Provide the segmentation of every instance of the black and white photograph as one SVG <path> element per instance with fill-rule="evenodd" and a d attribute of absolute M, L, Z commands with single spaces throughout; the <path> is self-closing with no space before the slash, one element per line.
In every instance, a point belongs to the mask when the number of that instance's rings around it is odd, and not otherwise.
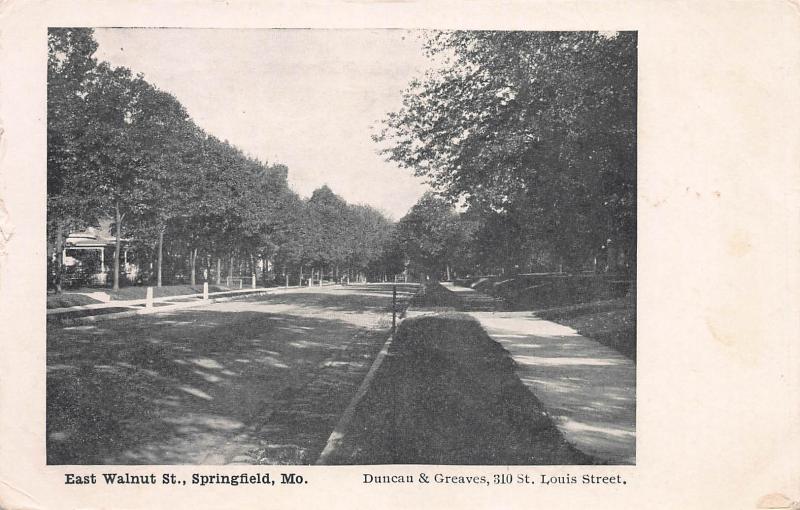
<path fill-rule="evenodd" d="M 637 32 L 395 29 L 267 29 L 52 27 L 47 30 L 47 178 L 46 461 L 48 465 L 636 465 L 637 95 Z"/>
<path fill-rule="evenodd" d="M 800 503 L 800 341 L 800 59 L 800 10 L 785 0 L 638 1 L 492 0 L 121 0 L 6 0 L 0 7 L 0 510 L 151 509 L 548 509 L 796 509 Z"/>

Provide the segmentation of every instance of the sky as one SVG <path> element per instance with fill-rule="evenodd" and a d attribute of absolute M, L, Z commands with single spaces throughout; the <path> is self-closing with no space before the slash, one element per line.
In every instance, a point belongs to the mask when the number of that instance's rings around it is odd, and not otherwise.
<path fill-rule="evenodd" d="M 325 184 L 349 202 L 368 204 L 384 211 L 394 219 L 400 219 L 428 188 L 409 171 L 386 161 L 370 137 L 382 118 L 401 106 L 401 93 L 413 77 L 421 75 L 427 65 L 417 33 L 405 30 L 199 29 L 94 29 L 98 46 L 97 58 L 144 75 L 146 81 L 176 96 L 197 124 L 211 134 L 266 162 L 288 165 L 290 186 L 303 197 Z"/>

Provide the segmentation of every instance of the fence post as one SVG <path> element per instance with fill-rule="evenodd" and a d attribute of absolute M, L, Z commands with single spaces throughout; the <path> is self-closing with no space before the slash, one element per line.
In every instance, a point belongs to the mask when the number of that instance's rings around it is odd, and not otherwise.
<path fill-rule="evenodd" d="M 239 277 L 239 289 L 242 289 L 243 287 L 243 278 L 241 277 Z"/>
<path fill-rule="evenodd" d="M 146 289 L 145 307 L 148 308 L 152 308 L 153 306 L 153 288 L 149 286 Z"/>
<path fill-rule="evenodd" d="M 289 277 L 287 273 L 285 276 L 285 288 L 287 288 L 288 290 L 289 284 Z"/>
<path fill-rule="evenodd" d="M 255 289 L 256 287 L 256 275 L 254 274 L 252 274 L 252 277 L 251 288 Z"/>
<path fill-rule="evenodd" d="M 208 287 L 208 282 L 204 282 L 203 287 L 203 301 L 208 300 L 209 296 L 207 295 L 209 294 Z"/>
<path fill-rule="evenodd" d="M 395 332 L 396 326 L 396 313 L 397 309 L 396 305 L 397 297 L 397 288 L 396 284 L 393 286 L 392 303 L 392 334 L 396 333 Z"/>

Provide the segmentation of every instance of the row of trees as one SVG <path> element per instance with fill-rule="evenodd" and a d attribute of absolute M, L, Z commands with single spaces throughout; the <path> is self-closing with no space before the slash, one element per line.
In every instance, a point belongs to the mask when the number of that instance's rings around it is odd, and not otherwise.
<path fill-rule="evenodd" d="M 427 33 L 425 48 L 435 66 L 423 78 L 413 81 L 404 93 L 402 108 L 389 114 L 375 138 L 389 159 L 427 179 L 448 204 L 460 203 L 465 211 L 438 215 L 457 239 L 448 241 L 439 236 L 441 243 L 461 242 L 459 249 L 450 243 L 450 253 L 427 251 L 443 254 L 436 264 L 445 272 L 448 264 L 461 263 L 472 272 L 589 269 L 635 272 L 636 218 L 636 96 L 637 54 L 635 33 L 454 31 Z M 399 226 L 412 233 L 420 211 L 410 213 Z M 442 209 L 428 196 L 427 209 Z"/>
<path fill-rule="evenodd" d="M 435 64 L 424 78 L 412 82 L 404 94 L 402 108 L 388 116 L 376 137 L 388 158 L 426 178 L 438 193 L 425 195 L 396 226 L 372 207 L 348 204 L 325 186 L 304 201 L 287 184 L 288 169 L 282 165 L 269 165 L 204 132 L 192 122 L 180 102 L 124 68 L 114 68 L 93 58 L 97 46 L 89 29 L 52 29 L 49 33 L 48 88 L 48 236 L 54 253 L 60 253 L 67 233 L 112 217 L 117 239 L 113 285 L 119 286 L 120 239 L 131 238 L 138 252 L 153 261 L 159 286 L 163 267 L 183 266 L 193 283 L 198 266 L 232 272 L 238 266 L 254 272 L 257 260 L 272 260 L 281 274 L 301 275 L 312 268 L 336 276 L 347 273 L 397 274 L 409 263 L 416 274 L 486 273 L 537 270 L 597 268 L 635 270 L 636 192 L 636 37 L 635 33 L 545 32 L 430 32 L 424 47 Z"/>
<path fill-rule="evenodd" d="M 288 169 L 282 165 L 269 165 L 204 132 L 191 119 L 177 99 L 124 68 L 115 68 L 93 56 L 97 48 L 91 29 L 54 28 L 48 32 L 48 239 L 51 254 L 60 254 L 68 234 L 111 217 L 117 243 L 113 260 L 113 286 L 119 288 L 121 242 L 127 237 L 141 258 L 153 260 L 155 284 L 161 286 L 165 259 L 187 271 L 193 285 L 200 266 L 218 272 L 243 267 L 254 274 L 258 261 L 271 260 L 282 274 L 301 275 L 312 268 L 335 276 L 397 271 L 403 263 L 385 252 L 393 228 L 390 221 L 370 206 L 348 204 L 324 185 L 307 200 L 302 199 L 287 186 Z M 56 283 L 60 291 L 61 256 L 54 256 Z"/>

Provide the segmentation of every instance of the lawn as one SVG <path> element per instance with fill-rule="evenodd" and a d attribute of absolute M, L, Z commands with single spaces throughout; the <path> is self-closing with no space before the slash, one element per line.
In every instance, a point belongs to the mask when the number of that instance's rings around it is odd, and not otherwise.
<path fill-rule="evenodd" d="M 395 339 L 369 390 L 358 406 L 340 447 L 328 461 L 332 464 L 391 464 L 520 465 L 593 464 L 593 459 L 570 446 L 545 413 L 541 404 L 526 388 L 515 373 L 513 360 L 501 346 L 488 337 L 475 320 L 464 314 L 446 311 L 442 314 L 406 319 L 401 325 Z"/>
<path fill-rule="evenodd" d="M 612 300 L 599 301 L 571 306 L 537 311 L 536 316 L 573 328 L 580 334 L 613 348 L 625 356 L 636 361 L 636 306 L 634 297 L 629 297 Z"/>
<path fill-rule="evenodd" d="M 554 306 L 559 303 L 558 299 L 551 300 L 546 293 L 535 300 L 540 305 L 536 306 L 515 301 L 508 305 L 515 310 L 530 310 L 540 318 L 573 328 L 581 335 L 599 342 L 616 350 L 636 362 L 636 310 L 635 293 L 631 292 L 624 296 L 612 299 L 592 299 L 590 292 L 582 298 L 580 293 L 573 294 L 570 300 L 585 301 L 573 304 Z M 459 297 L 450 293 L 452 297 L 446 298 L 454 308 L 459 309 Z M 479 293 L 463 295 L 472 299 L 489 296 L 480 292 Z M 442 287 L 434 293 L 448 292 Z M 469 306 L 469 302 L 463 304 Z"/>
<path fill-rule="evenodd" d="M 82 305 L 92 304 L 101 302 L 100 300 L 81 294 L 64 293 L 60 294 L 47 294 L 47 309 L 64 308 Z"/>

